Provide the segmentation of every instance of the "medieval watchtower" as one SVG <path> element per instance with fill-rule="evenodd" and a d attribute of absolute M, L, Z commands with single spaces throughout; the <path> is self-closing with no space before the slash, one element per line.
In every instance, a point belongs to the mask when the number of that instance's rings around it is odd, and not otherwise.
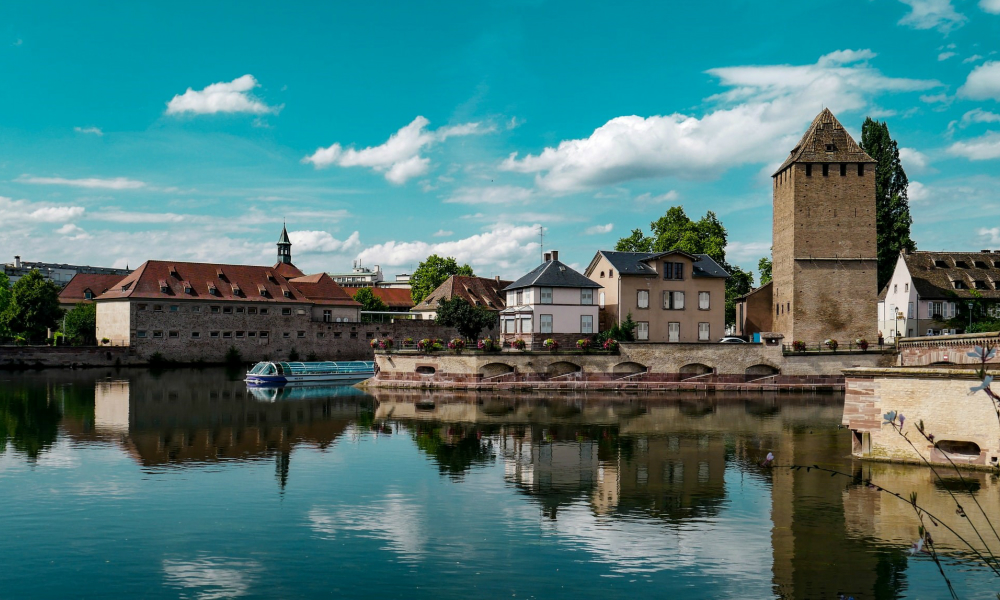
<path fill-rule="evenodd" d="M 875 161 L 865 153 L 828 109 L 824 109 L 814 120 L 802 138 L 773 176 L 773 330 L 784 334 L 786 343 L 797 340 L 813 343 L 832 338 L 844 344 L 859 337 L 874 338 L 877 318 L 876 311 L 877 282 L 876 251 Z"/>

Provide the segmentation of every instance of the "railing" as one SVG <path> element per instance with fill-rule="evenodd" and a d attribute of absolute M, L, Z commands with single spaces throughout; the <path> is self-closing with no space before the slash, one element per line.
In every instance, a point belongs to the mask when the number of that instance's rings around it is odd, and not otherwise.
<path fill-rule="evenodd" d="M 362 323 L 391 323 L 397 320 L 421 320 L 420 315 L 408 312 L 380 311 L 360 311 L 360 318 Z"/>
<path fill-rule="evenodd" d="M 885 343 L 880 347 L 878 343 L 870 343 L 859 345 L 854 341 L 850 341 L 842 344 L 838 343 L 836 347 L 832 348 L 824 342 L 803 342 L 801 346 L 797 347 L 795 343 L 788 343 L 782 344 L 782 350 L 783 354 L 793 354 L 847 352 L 863 353 L 866 352 L 882 352 L 895 349 L 894 345 Z"/>
<path fill-rule="evenodd" d="M 555 353 L 562 354 L 617 354 L 617 351 L 607 351 L 600 348 L 593 348 L 586 350 L 581 350 L 575 346 L 569 347 L 561 347 L 554 351 L 544 347 L 543 342 L 527 344 L 524 350 L 517 349 L 508 345 L 496 350 L 480 350 L 477 342 L 467 342 L 465 348 L 461 349 L 460 353 L 496 354 L 503 353 L 526 353 L 551 354 Z M 449 340 L 442 340 L 442 348 L 433 350 L 422 350 L 417 346 L 419 339 L 410 342 L 394 340 L 393 346 L 388 349 L 375 348 L 375 352 L 422 352 L 455 353 L 456 351 L 447 347 Z"/>

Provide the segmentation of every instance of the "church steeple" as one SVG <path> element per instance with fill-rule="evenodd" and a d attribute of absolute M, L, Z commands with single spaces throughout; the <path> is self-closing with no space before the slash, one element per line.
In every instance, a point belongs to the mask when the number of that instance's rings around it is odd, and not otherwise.
<path fill-rule="evenodd" d="M 291 243 L 285 226 L 283 223 L 283 228 L 277 244 L 278 263 L 292 264 L 291 255 Z"/>

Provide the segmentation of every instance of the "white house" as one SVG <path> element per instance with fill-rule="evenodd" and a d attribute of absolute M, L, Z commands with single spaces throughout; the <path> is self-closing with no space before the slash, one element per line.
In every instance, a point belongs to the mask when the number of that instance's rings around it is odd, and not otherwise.
<path fill-rule="evenodd" d="M 601 286 L 559 261 L 557 250 L 545 254 L 543 263 L 504 289 L 506 296 L 506 307 L 501 313 L 501 336 L 506 343 L 519 338 L 539 349 L 544 339 L 555 339 L 563 348 L 575 346 L 577 340 L 590 337 L 598 331 L 598 314 L 597 295 Z"/>

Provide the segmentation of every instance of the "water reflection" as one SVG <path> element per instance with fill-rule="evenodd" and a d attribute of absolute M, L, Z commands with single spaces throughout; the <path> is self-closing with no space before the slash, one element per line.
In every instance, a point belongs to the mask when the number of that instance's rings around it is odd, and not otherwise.
<path fill-rule="evenodd" d="M 76 479 L 63 486 L 72 503 L 128 501 L 143 505 L 147 478 L 165 477 L 173 486 L 193 472 L 205 476 L 186 493 L 198 498 L 214 480 L 263 464 L 268 493 L 300 509 L 280 523 L 281 508 L 247 508 L 235 518 L 258 524 L 256 535 L 279 543 L 285 537 L 317 556 L 354 549 L 365 542 L 401 563 L 435 576 L 457 572 L 434 561 L 476 562 L 479 571 L 524 558 L 523 570 L 553 560 L 566 569 L 586 567 L 598 577 L 647 579 L 697 590 L 690 597 L 836 598 L 839 592 L 859 598 L 897 598 L 915 591 L 934 597 L 941 583 L 925 557 L 910 559 L 905 552 L 917 532 L 911 507 L 862 484 L 868 477 L 904 494 L 916 490 L 922 504 L 937 515 L 955 512 L 947 491 L 968 497 L 963 487 L 936 484 L 929 471 L 911 466 L 864 464 L 850 458 L 850 436 L 839 428 L 843 400 L 837 396 L 678 394 L 666 397 L 402 392 L 380 391 L 374 398 L 349 387 L 254 390 L 216 370 L 124 371 L 0 374 L 0 491 L 30 480 L 25 471 L 3 471 L 5 465 L 91 467 L 94 477 Z M 176 594 L 206 598 L 253 596 L 275 576 L 257 546 L 220 548 L 164 551 L 156 560 L 157 579 Z M 144 475 L 101 471 L 82 450 L 95 447 L 109 448 Z M 987 511 L 1000 506 L 1000 483 L 994 475 L 966 474 Z M 761 468 L 759 462 L 770 450 L 781 464 L 816 464 L 856 475 L 853 479 L 812 472 Z M 943 530 L 934 532 L 937 545 L 960 559 L 960 541 Z M 976 539 L 967 522 L 948 520 L 965 539 Z M 361 570 L 373 568 L 380 558 L 347 558 Z M 963 501 L 973 525 L 987 526 L 972 504 Z M 978 592 L 985 588 L 972 575 L 963 585 Z M 232 533 L 206 527 L 200 539 Z M 229 510 L 231 489 L 221 504 Z M 310 539 L 293 538 L 300 528 Z M 160 512 L 172 516 L 172 503 Z M 290 490 L 301 493 L 295 505 Z"/>

